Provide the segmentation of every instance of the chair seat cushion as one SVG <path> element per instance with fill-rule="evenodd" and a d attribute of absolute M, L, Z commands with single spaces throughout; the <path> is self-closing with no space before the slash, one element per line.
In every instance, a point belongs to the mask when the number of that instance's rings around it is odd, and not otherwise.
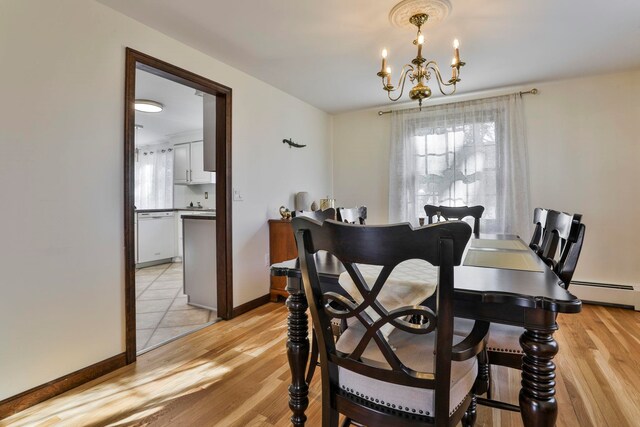
<path fill-rule="evenodd" d="M 487 346 L 487 351 L 518 354 L 524 354 L 519 342 L 520 336 L 524 333 L 524 328 L 515 326 L 493 323 L 490 324 L 489 335 Z M 468 335 L 474 324 L 473 320 L 461 318 L 454 318 L 454 333 L 460 335 Z"/>
<path fill-rule="evenodd" d="M 390 383 L 367 377 L 345 368 L 339 367 L 339 384 L 341 388 L 357 396 L 381 405 L 411 413 L 432 416 L 434 412 L 434 390 L 418 388 Z M 435 333 L 424 335 L 411 334 L 397 329 L 390 334 L 388 342 L 397 356 L 407 367 L 419 372 L 434 373 L 434 347 Z M 474 357 L 468 360 L 460 362 L 452 362 L 451 374 L 450 415 L 457 410 L 471 390 L 477 375 L 477 361 Z M 364 327 L 360 325 L 354 325 L 347 328 L 337 342 L 336 347 L 340 352 L 349 353 L 354 350 L 364 333 Z M 361 358 L 362 362 L 374 367 L 390 369 L 376 343 L 372 339 Z M 464 336 L 454 336 L 453 341 L 454 345 L 463 340 Z"/>

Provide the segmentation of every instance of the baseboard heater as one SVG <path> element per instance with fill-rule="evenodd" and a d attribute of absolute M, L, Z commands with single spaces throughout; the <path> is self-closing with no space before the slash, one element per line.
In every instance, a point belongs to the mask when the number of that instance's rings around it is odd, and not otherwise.
<path fill-rule="evenodd" d="M 570 292 L 580 298 L 583 302 L 588 303 L 619 307 L 632 309 L 640 311 L 640 289 L 636 290 L 634 286 L 626 285 L 603 283 L 579 281 L 571 281 Z"/>

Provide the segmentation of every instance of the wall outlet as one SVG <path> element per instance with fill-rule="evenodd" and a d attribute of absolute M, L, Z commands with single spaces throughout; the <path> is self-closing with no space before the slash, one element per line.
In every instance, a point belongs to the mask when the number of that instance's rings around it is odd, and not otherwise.
<path fill-rule="evenodd" d="M 208 192 L 205 192 L 204 195 L 205 200 L 208 199 Z"/>
<path fill-rule="evenodd" d="M 233 190 L 233 201 L 243 201 L 243 197 L 239 191 L 240 190 L 234 189 Z"/>

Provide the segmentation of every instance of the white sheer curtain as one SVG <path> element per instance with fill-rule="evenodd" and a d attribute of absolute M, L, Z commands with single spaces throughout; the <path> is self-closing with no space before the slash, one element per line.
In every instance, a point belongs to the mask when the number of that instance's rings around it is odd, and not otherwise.
<path fill-rule="evenodd" d="M 485 206 L 485 212 L 481 221 L 481 231 L 488 233 L 510 233 L 525 236 L 530 233 L 529 179 L 527 154 L 521 96 L 516 94 L 504 96 L 423 108 L 422 112 L 415 110 L 393 111 L 390 162 L 389 216 L 390 222 L 408 221 L 417 225 L 418 218 L 425 216 L 423 205 L 470 206 L 479 204 Z"/>
<path fill-rule="evenodd" d="M 173 150 L 169 147 L 154 147 L 143 147 L 137 150 L 135 166 L 135 205 L 137 209 L 164 209 L 173 207 Z"/>

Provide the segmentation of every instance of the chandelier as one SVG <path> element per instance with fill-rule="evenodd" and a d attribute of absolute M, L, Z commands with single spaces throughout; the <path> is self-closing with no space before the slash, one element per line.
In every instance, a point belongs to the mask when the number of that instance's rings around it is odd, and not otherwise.
<path fill-rule="evenodd" d="M 423 100 L 429 98 L 433 92 L 425 83 L 435 76 L 440 92 L 444 95 L 451 95 L 455 93 L 456 85 L 460 81 L 460 68 L 466 64 L 460 60 L 459 49 L 459 43 L 456 38 L 453 43 L 454 55 L 451 64 L 452 73 L 449 81 L 444 81 L 440 70 L 436 62 L 432 60 L 428 61 L 422 56 L 422 52 L 425 39 L 421 32 L 421 28 L 430 16 L 425 13 L 419 13 L 410 17 L 409 22 L 417 27 L 417 35 L 413 43 L 417 48 L 417 55 L 410 63 L 403 66 L 400 73 L 400 77 L 397 87 L 392 84 L 391 68 L 387 66 L 387 49 L 382 50 L 382 68 L 377 74 L 382 80 L 383 87 L 391 101 L 397 101 L 402 97 L 407 79 L 414 85 L 409 92 L 410 99 L 418 101 L 421 110 Z M 395 97 L 391 94 L 399 90 L 399 94 Z"/>

